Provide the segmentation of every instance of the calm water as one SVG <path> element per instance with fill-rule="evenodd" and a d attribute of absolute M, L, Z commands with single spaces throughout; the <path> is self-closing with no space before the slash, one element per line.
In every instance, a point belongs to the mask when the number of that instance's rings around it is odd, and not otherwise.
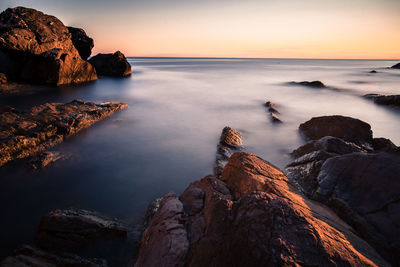
<path fill-rule="evenodd" d="M 254 153 L 282 168 L 290 161 L 287 154 L 303 142 L 297 132 L 298 125 L 314 116 L 339 114 L 359 118 L 371 124 L 375 137 L 389 137 L 395 144 L 400 145 L 400 112 L 396 109 L 377 106 L 359 96 L 368 93 L 400 94 L 400 71 L 385 68 L 396 63 L 392 61 L 307 60 L 251 59 L 211 59 L 130 58 L 135 73 L 128 79 L 105 78 L 83 87 L 55 89 L 50 92 L 32 96 L 0 99 L 0 104 L 11 104 L 20 108 L 24 108 L 51 101 L 67 102 L 76 99 L 95 101 L 121 101 L 129 104 L 129 108 L 108 118 L 56 148 L 72 157 L 40 171 L 31 171 L 20 165 L 0 169 L 0 207 L 1 213 L 0 242 L 0 257 L 4 256 L 20 245 L 32 241 L 41 216 L 52 209 L 73 207 L 94 210 L 132 222 L 139 219 L 150 201 L 171 191 L 179 193 L 191 182 L 211 173 L 218 140 L 222 128 L 227 125 L 242 130 L 247 151 Z M 286 85 L 287 81 L 319 80 L 342 91 L 322 90 Z M 276 102 L 284 124 L 273 126 L 263 105 L 267 99 Z M 368 74 L 373 69 L 377 70 L 378 74 Z"/>

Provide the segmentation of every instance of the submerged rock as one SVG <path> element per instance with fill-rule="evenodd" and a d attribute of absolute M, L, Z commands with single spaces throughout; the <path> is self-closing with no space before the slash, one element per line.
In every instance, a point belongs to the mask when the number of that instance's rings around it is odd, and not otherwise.
<path fill-rule="evenodd" d="M 361 145 L 367 145 L 372 143 L 372 134 L 371 127 L 369 124 L 358 119 L 337 115 L 331 116 L 314 117 L 310 120 L 299 125 L 299 130 L 303 136 L 310 140 L 316 140 L 326 136 L 331 136 L 343 139 L 345 141 L 352 142 Z"/>
<path fill-rule="evenodd" d="M 94 47 L 94 43 L 93 39 L 89 37 L 83 29 L 79 28 L 71 27 L 67 27 L 69 32 L 69 34 L 70 32 L 72 37 L 71 37 L 73 44 L 77 50 L 78 50 L 79 54 L 83 60 L 87 60 L 87 58 L 91 55 L 91 51 Z"/>
<path fill-rule="evenodd" d="M 72 42 L 70 33 L 60 20 L 53 16 L 47 15 L 39 11 L 33 9 L 22 7 L 9 8 L 0 14 L 0 72 L 5 72 L 10 80 L 34 83 L 40 83 L 54 85 L 60 85 L 86 82 L 96 80 L 97 76 L 95 71 L 91 64 L 81 59 L 78 52 Z"/>
<path fill-rule="evenodd" d="M 400 63 L 398 63 L 394 65 L 390 68 L 396 69 L 400 69 Z"/>
<path fill-rule="evenodd" d="M 267 101 L 265 104 L 266 107 L 270 115 L 270 118 L 273 123 L 280 123 L 282 122 L 278 114 L 280 114 L 280 113 L 277 109 L 277 105 L 274 103 L 270 101 Z"/>
<path fill-rule="evenodd" d="M 64 156 L 61 152 L 55 151 L 45 151 L 32 159 L 29 163 L 30 166 L 34 169 L 38 169 L 43 168 L 52 163 L 64 158 Z"/>
<path fill-rule="evenodd" d="M 400 95 L 388 95 L 372 94 L 368 94 L 364 96 L 365 98 L 373 100 L 376 104 L 385 105 L 390 105 L 400 107 Z"/>
<path fill-rule="evenodd" d="M 303 81 L 301 82 L 291 82 L 290 84 L 296 85 L 300 85 L 309 87 L 318 88 L 325 88 L 326 86 L 325 84 L 320 81 Z"/>
<path fill-rule="evenodd" d="M 96 70 L 98 75 L 107 76 L 121 77 L 125 77 L 131 75 L 132 71 L 131 70 L 131 66 L 124 55 L 119 51 L 112 54 L 98 54 L 90 59 L 89 62 L 94 66 Z"/>
<path fill-rule="evenodd" d="M 373 70 L 368 73 L 374 74 L 378 72 L 375 70 Z"/>
<path fill-rule="evenodd" d="M 300 195 L 295 187 L 281 171 L 254 155 L 248 153 L 238 152 L 231 157 L 222 174 L 221 180 L 208 176 L 191 184 L 178 199 L 172 194 L 165 196 L 153 220 L 143 235 L 139 257 L 135 266 L 288 266 L 296 265 L 309 266 L 347 265 L 352 266 L 389 266 L 365 241 L 354 234 L 353 229 L 339 218 L 328 208 Z"/>
<path fill-rule="evenodd" d="M 62 142 L 67 137 L 73 135 L 119 110 L 126 108 L 128 104 L 118 103 L 107 103 L 99 104 L 75 100 L 67 104 L 57 103 L 48 103 L 34 107 L 28 110 L 20 112 L 16 110 L 11 110 L 0 113 L 0 167 L 13 160 L 26 158 L 47 150 Z"/>

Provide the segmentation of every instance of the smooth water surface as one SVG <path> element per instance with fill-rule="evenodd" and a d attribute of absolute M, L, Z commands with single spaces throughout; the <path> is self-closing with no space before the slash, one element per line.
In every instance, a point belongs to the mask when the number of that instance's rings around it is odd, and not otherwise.
<path fill-rule="evenodd" d="M 14 249 L 32 240 L 41 216 L 53 209 L 73 207 L 94 210 L 131 222 L 139 220 L 150 201 L 171 191 L 181 193 L 189 183 L 211 173 L 219 136 L 223 127 L 227 125 L 243 131 L 245 150 L 256 154 L 282 168 L 290 161 L 288 153 L 304 142 L 297 133 L 298 125 L 314 116 L 339 114 L 358 118 L 371 124 L 374 136 L 390 138 L 395 144 L 400 145 L 399 109 L 378 106 L 360 96 L 370 93 L 400 94 L 400 71 L 386 68 L 396 63 L 391 61 L 331 60 L 250 59 L 130 58 L 134 72 L 132 76 L 125 79 L 103 78 L 94 83 L 79 87 L 54 89 L 37 95 L 1 98 L 0 103 L 26 108 L 47 102 L 66 102 L 76 99 L 91 101 L 121 101 L 129 104 L 129 108 L 106 119 L 55 148 L 71 156 L 66 160 L 58 162 L 42 170 L 32 171 L 19 164 L 12 164 L 0 170 L 0 209 L 2 213 L 0 232 L 0 257 L 7 255 Z M 283 124 L 273 126 L 263 104 L 268 100 L 277 103 Z M 319 89 L 288 85 L 288 81 L 320 80 L 330 86 L 341 90 Z M 378 70 L 376 74 L 368 73 L 373 69 Z"/>

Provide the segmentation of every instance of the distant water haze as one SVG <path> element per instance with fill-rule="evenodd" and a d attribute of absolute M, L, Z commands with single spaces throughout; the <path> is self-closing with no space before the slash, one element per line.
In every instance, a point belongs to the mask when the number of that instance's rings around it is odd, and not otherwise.
<path fill-rule="evenodd" d="M 360 96 L 368 93 L 399 94 L 400 71 L 386 68 L 396 63 L 392 61 L 252 59 L 159 58 L 129 58 L 134 72 L 131 77 L 124 79 L 103 78 L 94 83 L 79 87 L 55 89 L 43 94 L 12 98 L 1 98 L 0 103 L 25 108 L 48 102 L 66 102 L 76 99 L 101 102 L 112 101 L 121 101 L 129 104 L 129 108 L 117 113 L 67 141 L 55 148 L 71 157 L 39 171 L 30 171 L 19 165 L 0 169 L 0 209 L 2 213 L 2 222 L 0 246 L 1 256 L 8 254 L 19 245 L 32 240 L 41 216 L 52 209 L 73 207 L 94 210 L 132 222 L 141 218 L 149 201 L 172 191 L 180 193 L 192 182 L 212 172 L 218 140 L 223 127 L 227 125 L 243 132 L 245 151 L 254 153 L 282 168 L 291 160 L 288 153 L 305 142 L 298 134 L 298 125 L 314 116 L 339 114 L 358 118 L 371 124 L 374 136 L 390 138 L 396 145 L 400 145 L 399 109 L 376 105 Z M 264 104 L 267 100 L 276 102 L 283 124 L 275 125 L 271 122 Z M 290 85 L 286 82 L 322 80 L 326 85 L 341 90 L 319 89 Z M 371 69 L 379 73 L 370 74 Z"/>

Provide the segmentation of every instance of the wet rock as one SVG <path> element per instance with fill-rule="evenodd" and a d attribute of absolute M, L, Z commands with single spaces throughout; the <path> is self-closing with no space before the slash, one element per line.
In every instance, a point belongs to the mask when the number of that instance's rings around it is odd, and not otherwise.
<path fill-rule="evenodd" d="M 108 263 L 104 260 L 100 259 L 89 259 L 83 258 L 77 255 L 73 254 L 62 253 L 61 255 L 48 252 L 32 246 L 25 246 L 16 251 L 10 256 L 6 258 L 0 263 L 0 267 L 16 267 L 14 266 L 23 267 L 41 266 L 52 267 L 62 266 L 69 267 L 106 267 Z"/>
<path fill-rule="evenodd" d="M 104 76 L 125 77 L 131 75 L 132 71 L 131 70 L 131 66 L 124 55 L 119 51 L 112 54 L 98 54 L 90 59 L 89 62 L 93 65 L 96 70 L 98 75 Z"/>
<path fill-rule="evenodd" d="M 61 152 L 55 151 L 45 151 L 32 159 L 31 161 L 30 159 L 29 165 L 34 169 L 38 169 L 46 167 L 46 166 L 59 160 L 64 158 L 64 156 Z"/>
<path fill-rule="evenodd" d="M 400 69 L 400 63 L 394 65 L 390 68 L 396 69 Z"/>
<path fill-rule="evenodd" d="M 217 266 L 328 266 L 332 265 L 345 266 L 389 266 L 365 241 L 354 234 L 354 230 L 323 205 L 307 199 L 299 194 L 296 188 L 281 171 L 260 158 L 249 153 L 237 152 L 230 159 L 222 174 L 222 181 L 212 176 L 208 176 L 191 184 L 181 196 L 179 200 L 173 195 L 167 195 L 163 201 L 168 208 L 162 210 L 162 204 L 146 231 L 142 238 L 142 245 L 139 255 L 139 259 L 135 266 Z"/>
<path fill-rule="evenodd" d="M 300 82 L 292 82 L 289 84 L 298 85 L 310 87 L 317 88 L 324 88 L 326 87 L 325 84 L 324 84 L 320 81 L 304 81 Z"/>
<path fill-rule="evenodd" d="M 0 73 L 0 84 L 6 84 L 7 82 L 7 77 L 4 73 Z"/>
<path fill-rule="evenodd" d="M 91 51 L 94 47 L 94 43 L 93 39 L 89 37 L 83 29 L 79 28 L 71 27 L 67 27 L 69 32 L 70 34 L 71 32 L 71 37 L 73 44 L 77 50 L 78 50 L 79 54 L 83 60 L 87 60 L 87 58 L 91 55 Z"/>
<path fill-rule="evenodd" d="M 390 105 L 400 107 L 400 95 L 388 95 L 372 94 L 368 94 L 364 96 L 365 98 L 373 100 L 376 104 L 385 105 Z"/>
<path fill-rule="evenodd" d="M 380 151 L 378 152 L 387 151 L 387 152 L 394 151 L 400 151 L 398 147 L 389 139 L 385 138 L 374 138 L 373 141 L 373 145 L 374 151 Z"/>
<path fill-rule="evenodd" d="M 92 65 L 81 59 L 78 52 L 72 42 L 70 33 L 60 20 L 53 16 L 47 15 L 39 11 L 33 9 L 21 7 L 9 8 L 0 14 L 0 72 L 4 72 L 10 80 L 21 82 L 40 83 L 54 85 L 61 85 L 75 83 L 89 82 L 97 79 L 97 75 Z"/>
<path fill-rule="evenodd" d="M 378 72 L 375 70 L 373 70 L 368 73 L 374 74 Z"/>
<path fill-rule="evenodd" d="M 216 160 L 214 168 L 214 174 L 218 177 L 221 175 L 222 171 L 230 156 L 236 151 L 240 150 L 243 146 L 242 139 L 242 135 L 239 131 L 226 126 L 223 130 L 220 137 L 220 141 L 217 147 Z"/>
<path fill-rule="evenodd" d="M 270 101 L 267 101 L 265 104 L 270 115 L 270 118 L 273 123 L 280 123 L 282 122 L 280 118 L 279 117 L 280 112 L 276 109 L 277 107 L 278 106 L 274 103 Z"/>
<path fill-rule="evenodd" d="M 27 158 L 49 149 L 62 142 L 65 138 L 77 133 L 82 130 L 87 128 L 96 122 L 112 114 L 116 111 L 126 108 L 128 104 L 118 103 L 105 103 L 99 104 L 75 100 L 67 104 L 57 103 L 48 103 L 34 107 L 28 110 L 20 112 L 15 110 L 12 110 L 0 113 L 0 167 L 13 160 Z"/>
<path fill-rule="evenodd" d="M 337 115 L 331 116 L 315 117 L 299 126 L 299 130 L 303 136 L 309 140 L 316 140 L 321 138 L 325 136 L 331 136 L 343 139 L 345 141 L 352 142 L 361 145 L 367 145 L 372 143 L 372 135 L 371 126 L 367 123 L 360 120 L 354 118 Z"/>
<path fill-rule="evenodd" d="M 128 229 L 121 223 L 115 219 L 108 218 L 98 213 L 84 210 L 67 209 L 69 210 L 59 210 L 53 211 L 43 217 L 39 225 L 37 234 L 35 240 L 35 245 L 43 249 L 54 251 L 72 252 L 76 252 L 88 246 L 97 241 L 101 241 L 108 240 L 126 238 Z"/>

